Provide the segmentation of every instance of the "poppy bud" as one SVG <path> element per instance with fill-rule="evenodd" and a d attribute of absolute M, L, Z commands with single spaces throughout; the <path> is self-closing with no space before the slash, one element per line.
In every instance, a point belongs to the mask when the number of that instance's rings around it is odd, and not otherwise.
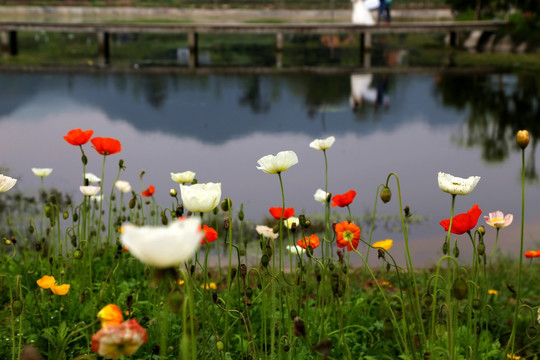
<path fill-rule="evenodd" d="M 433 296 L 429 293 L 427 293 L 423 295 L 422 300 L 423 303 L 426 308 L 430 308 L 433 302 Z"/>
<path fill-rule="evenodd" d="M 77 213 L 73 213 L 73 221 L 76 222 L 78 221 L 78 214 Z"/>
<path fill-rule="evenodd" d="M 221 209 L 225 212 L 229 211 L 232 207 L 232 202 L 230 198 L 225 198 L 221 203 Z"/>
<path fill-rule="evenodd" d="M 472 301 L 472 307 L 475 311 L 476 310 L 480 309 L 481 305 L 481 302 L 479 298 L 474 298 Z"/>
<path fill-rule="evenodd" d="M 175 189 L 170 189 L 170 192 L 169 193 L 171 197 L 176 197 L 178 193 L 179 192 Z"/>
<path fill-rule="evenodd" d="M 32 234 L 34 232 L 34 228 L 32 224 L 30 224 L 28 228 L 28 231 Z"/>
<path fill-rule="evenodd" d="M 21 300 L 17 298 L 14 298 L 11 304 L 11 309 L 13 313 L 14 316 L 19 316 L 22 314 L 23 308 L 23 304 Z"/>
<path fill-rule="evenodd" d="M 279 233 L 279 228 L 280 230 L 279 224 L 276 224 L 273 228 L 273 233 L 275 234 Z"/>
<path fill-rule="evenodd" d="M 514 286 L 513 284 L 508 282 L 506 285 L 510 292 L 513 292 L 511 293 L 515 296 L 516 295 L 516 291 Z"/>
<path fill-rule="evenodd" d="M 246 289 L 246 295 L 250 300 L 253 295 L 253 289 L 249 287 L 249 288 Z"/>
<path fill-rule="evenodd" d="M 119 168 L 122 169 L 124 168 L 124 161 L 125 160 L 121 159 L 119 161 Z"/>
<path fill-rule="evenodd" d="M 128 204 L 129 208 L 131 209 L 135 208 L 136 204 L 136 198 L 134 197 L 132 198 L 131 198 Z"/>
<path fill-rule="evenodd" d="M 294 335 L 299 336 L 305 336 L 306 334 L 305 328 L 305 324 L 303 320 L 299 317 L 297 315 L 294 320 L 294 330 L 293 328 Z"/>
<path fill-rule="evenodd" d="M 442 250 L 444 255 L 447 255 L 449 251 L 449 246 L 448 242 L 444 241 L 446 242 L 443 244 Z"/>
<path fill-rule="evenodd" d="M 178 205 L 176 209 L 175 214 L 176 217 L 180 217 L 182 216 L 184 211 L 184 207 L 182 205 Z"/>
<path fill-rule="evenodd" d="M 198 180 L 194 178 L 191 183 L 193 185 L 197 184 L 198 182 Z"/>
<path fill-rule="evenodd" d="M 161 217 L 161 221 L 163 225 L 167 225 L 168 223 L 168 219 L 166 215 L 165 214 L 164 212 Z"/>
<path fill-rule="evenodd" d="M 331 262 L 328 266 L 328 269 L 331 271 L 333 271 L 335 268 L 334 264 L 332 263 Z"/>
<path fill-rule="evenodd" d="M 13 242 L 9 239 L 5 239 L 5 245 L 11 245 L 12 243 Z"/>
<path fill-rule="evenodd" d="M 174 314 L 178 314 L 180 311 L 182 307 L 182 295 L 180 291 L 176 288 L 176 289 L 172 290 L 168 297 L 168 303 L 169 307 Z"/>
<path fill-rule="evenodd" d="M 480 226 L 479 228 L 478 226 L 478 232 L 482 235 L 486 234 L 485 233 L 485 228 L 484 226 Z"/>
<path fill-rule="evenodd" d="M 528 131 L 526 130 L 521 130 L 517 132 L 516 137 L 516 142 L 518 146 L 522 149 L 525 149 L 528 145 L 530 140 L 530 136 Z"/>
<path fill-rule="evenodd" d="M 240 211 L 238 213 L 238 219 L 241 221 L 245 220 L 244 219 L 243 204 L 242 202 L 240 206 Z"/>
<path fill-rule="evenodd" d="M 46 205 L 44 209 L 45 213 L 45 216 L 48 218 L 50 218 L 52 214 L 52 209 L 50 205 Z"/>
<path fill-rule="evenodd" d="M 152 355 L 159 355 L 160 351 L 160 345 L 158 344 L 154 344 L 152 347 L 151 351 Z"/>
<path fill-rule="evenodd" d="M 237 272 L 237 269 L 236 268 L 232 268 L 231 271 L 231 282 L 233 281 L 236 276 Z"/>
<path fill-rule="evenodd" d="M 263 254 L 267 256 L 267 257 L 271 257 L 273 252 L 272 246 L 268 245 L 264 248 Z"/>
<path fill-rule="evenodd" d="M 386 186 L 381 190 L 380 195 L 380 197 L 383 202 L 384 203 L 388 203 L 391 199 L 392 194 L 390 188 L 387 186 Z"/>
<path fill-rule="evenodd" d="M 64 211 L 63 214 L 63 219 L 68 219 L 69 215 L 70 214 L 66 211 Z"/>
<path fill-rule="evenodd" d="M 478 245 L 477 249 L 478 255 L 484 255 L 486 248 L 485 244 L 483 242 L 479 244 Z"/>
<path fill-rule="evenodd" d="M 87 157 L 83 154 L 81 158 L 81 160 L 83 164 L 83 165 L 87 165 L 88 159 L 87 161 Z"/>
<path fill-rule="evenodd" d="M 262 290 L 262 281 L 259 279 L 257 282 L 257 288 L 260 290 Z"/>
<path fill-rule="evenodd" d="M 458 244 L 456 244 L 453 250 L 453 254 L 455 258 L 458 258 L 460 254 L 460 251 L 457 245 Z"/>
<path fill-rule="evenodd" d="M 290 229 L 293 234 L 295 233 L 297 228 L 297 224 L 293 222 L 291 225 Z"/>
<path fill-rule="evenodd" d="M 40 242 L 36 242 L 35 245 L 35 249 L 37 252 L 41 251 L 42 247 L 42 244 Z"/>
<path fill-rule="evenodd" d="M 224 222 L 224 229 L 227 230 L 229 229 L 230 225 L 229 217 L 227 217 L 229 216 L 225 217 Z"/>
<path fill-rule="evenodd" d="M 458 300 L 462 300 L 466 298 L 467 296 L 468 291 L 467 284 L 464 278 L 460 277 L 456 278 L 452 286 L 452 296 Z"/>
<path fill-rule="evenodd" d="M 340 263 L 342 263 L 344 259 L 342 250 L 338 249 L 337 251 L 337 255 L 339 259 Z"/>
<path fill-rule="evenodd" d="M 86 296 L 84 292 L 80 294 L 78 298 L 78 300 L 81 304 L 85 303 L 86 299 Z"/>
<path fill-rule="evenodd" d="M 425 354 L 424 352 L 424 360 L 430 360 L 431 356 L 430 352 L 426 352 Z"/>
<path fill-rule="evenodd" d="M 190 274 L 192 277 L 195 270 L 195 265 L 191 265 L 190 268 Z"/>
<path fill-rule="evenodd" d="M 76 259 L 81 259 L 83 255 L 83 253 L 81 249 L 77 248 L 78 249 L 75 249 L 73 253 L 73 257 Z"/>
<path fill-rule="evenodd" d="M 218 296 L 216 291 L 212 291 L 212 298 L 214 303 L 217 304 L 218 300 Z"/>
<path fill-rule="evenodd" d="M 283 345 L 283 350 L 284 352 L 288 352 L 290 349 L 290 345 L 291 344 L 287 343 Z"/>
<path fill-rule="evenodd" d="M 299 224 L 303 227 L 304 227 L 306 219 L 305 215 L 304 214 L 300 214 L 302 215 L 299 215 L 298 220 L 299 218 Z"/>
<path fill-rule="evenodd" d="M 216 347 L 218 351 L 223 351 L 224 347 L 224 345 L 223 341 L 219 340 L 221 341 L 217 341 L 216 343 Z"/>
<path fill-rule="evenodd" d="M 265 253 L 263 256 L 262 254 L 261 260 L 261 264 L 265 267 L 267 267 L 269 263 L 269 258 Z"/>
<path fill-rule="evenodd" d="M 310 227 L 311 225 L 311 221 L 308 219 L 305 220 L 304 228 L 306 229 Z"/>
<path fill-rule="evenodd" d="M 404 210 L 404 213 L 405 217 L 409 217 L 410 215 L 410 208 L 409 206 L 405 206 L 403 210 Z"/>
<path fill-rule="evenodd" d="M 130 293 L 127 297 L 126 301 L 126 305 L 128 309 L 131 309 L 133 305 L 133 297 Z"/>

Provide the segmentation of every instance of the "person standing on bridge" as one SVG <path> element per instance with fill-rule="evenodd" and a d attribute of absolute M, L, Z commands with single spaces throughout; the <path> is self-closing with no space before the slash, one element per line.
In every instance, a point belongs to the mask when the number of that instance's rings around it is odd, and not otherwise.
<path fill-rule="evenodd" d="M 381 21 L 381 16 L 387 24 L 391 22 L 390 8 L 392 1 L 393 0 L 380 0 L 379 4 L 378 15 L 377 24 L 379 25 Z"/>

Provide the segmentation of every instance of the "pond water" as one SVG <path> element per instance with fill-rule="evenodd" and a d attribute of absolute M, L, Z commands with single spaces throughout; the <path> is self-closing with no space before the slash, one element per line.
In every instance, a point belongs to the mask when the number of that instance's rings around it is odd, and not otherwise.
<path fill-rule="evenodd" d="M 82 199 L 79 189 L 81 174 L 80 150 L 63 141 L 63 136 L 72 128 L 94 129 L 94 136 L 113 137 L 122 141 L 122 153 L 107 157 L 105 187 L 111 188 L 120 158 L 125 161 L 126 169 L 121 176 L 139 192 L 139 173 L 145 168 L 144 187 L 153 184 L 156 188 L 155 199 L 164 206 L 170 204 L 169 189 L 179 187 L 170 178 L 170 172 L 194 171 L 199 182 L 222 182 L 223 195 L 232 198 L 236 210 L 243 202 L 247 220 L 259 222 L 267 215 L 269 206 L 281 206 L 279 178 L 256 169 L 257 159 L 284 150 L 294 150 L 300 162 L 283 173 L 287 207 L 294 207 L 297 214 L 323 213 L 323 206 L 312 198 L 316 190 L 324 187 L 324 154 L 308 147 L 313 139 L 334 135 L 337 141 L 327 153 L 329 164 L 329 191 L 335 194 L 354 189 L 358 194 L 350 209 L 356 216 L 372 212 L 377 187 L 391 171 L 399 174 L 403 200 L 420 223 L 411 226 L 410 237 L 414 263 L 428 263 L 438 258 L 445 233 L 438 223 L 450 215 L 450 195 L 438 190 L 437 173 L 443 171 L 461 177 L 482 176 L 478 186 L 470 195 L 456 199 L 456 213 L 465 212 L 477 203 L 485 215 L 498 209 L 515 215 L 515 224 L 501 232 L 502 249 L 516 253 L 519 248 L 520 190 L 521 155 L 514 142 L 515 131 L 524 127 L 531 131 L 533 140 L 526 150 L 527 167 L 526 244 L 533 249 L 539 245 L 534 234 L 540 222 L 540 197 L 538 175 L 535 170 L 536 140 L 540 134 L 540 79 L 529 74 L 506 74 L 439 72 L 404 74 L 370 73 L 319 75 L 313 74 L 208 74 L 204 75 L 123 73 L 36 73 L 0 72 L 0 167 L 7 168 L 4 172 L 19 179 L 16 188 L 30 194 L 37 194 L 41 181 L 31 173 L 31 167 L 51 167 L 55 171 L 44 180 L 47 187 L 55 187 Z M 402 235 L 379 221 L 373 241 L 391 237 L 396 241 L 396 253 L 403 247 Z M 101 176 L 102 157 L 87 145 L 88 171 Z M 392 179 L 393 200 L 385 205 L 379 203 L 377 214 L 398 214 L 397 189 Z M 495 231 L 489 228 L 486 242 L 490 251 Z M 464 236 L 458 236 L 465 252 L 471 242 Z M 346 209 L 332 208 L 335 213 L 346 214 Z M 367 226 L 362 229 L 365 236 L 370 232 Z"/>

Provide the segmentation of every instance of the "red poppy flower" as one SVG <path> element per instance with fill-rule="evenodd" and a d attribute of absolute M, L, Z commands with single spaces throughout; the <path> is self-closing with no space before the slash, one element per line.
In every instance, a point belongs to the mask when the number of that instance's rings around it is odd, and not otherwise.
<path fill-rule="evenodd" d="M 297 245 L 305 249 L 307 249 L 308 246 L 314 249 L 318 247 L 320 243 L 320 241 L 317 235 L 313 234 L 311 236 L 300 239 L 297 243 Z"/>
<path fill-rule="evenodd" d="M 340 248 L 347 246 L 347 250 L 350 251 L 358 247 L 361 234 L 360 228 L 352 222 L 344 221 L 335 225 L 335 230 L 337 237 L 337 246 Z"/>
<path fill-rule="evenodd" d="M 478 219 L 482 212 L 478 205 L 476 203 L 467 213 L 459 214 L 454 217 L 452 222 L 452 226 L 451 233 L 457 234 L 459 235 L 469 231 L 475 227 L 477 223 Z M 450 225 L 450 219 L 445 219 L 440 222 L 440 224 L 447 232 Z"/>
<path fill-rule="evenodd" d="M 278 220 L 281 218 L 282 208 L 283 207 L 271 207 L 269 210 L 269 211 L 274 218 Z M 287 219 L 293 216 L 294 216 L 294 208 L 286 208 L 283 212 L 283 219 Z"/>
<path fill-rule="evenodd" d="M 113 138 L 95 137 L 90 141 L 93 145 L 92 147 L 100 154 L 105 156 L 110 155 L 117 153 L 121 151 L 121 143 L 117 140 Z"/>
<path fill-rule="evenodd" d="M 531 258 L 540 257 L 540 250 L 534 251 L 536 250 L 530 250 L 526 252 L 524 254 L 526 258 Z"/>
<path fill-rule="evenodd" d="M 93 134 L 93 130 L 89 130 L 83 131 L 80 129 L 71 129 L 64 137 L 65 140 L 70 144 L 75 146 L 79 146 L 85 144 L 89 141 Z"/>
<path fill-rule="evenodd" d="M 205 244 L 217 240 L 218 236 L 218 234 L 216 230 L 211 227 L 207 226 L 208 225 L 203 225 L 203 228 L 204 236 L 201 240 L 201 244 Z"/>
<path fill-rule="evenodd" d="M 150 185 L 147 189 L 142 192 L 141 195 L 145 197 L 152 197 L 155 192 L 155 187 L 152 185 Z"/>
<path fill-rule="evenodd" d="M 353 201 L 356 195 L 356 191 L 352 190 L 349 190 L 349 191 L 343 194 L 338 194 L 333 196 L 332 201 L 333 199 L 332 207 L 338 206 L 341 207 L 345 207 L 351 204 Z"/>
<path fill-rule="evenodd" d="M 115 358 L 129 356 L 136 352 L 138 348 L 148 341 L 147 331 L 134 319 L 130 319 L 117 325 L 110 325 L 104 327 L 92 336 L 91 341 L 91 350 L 106 358 Z"/>

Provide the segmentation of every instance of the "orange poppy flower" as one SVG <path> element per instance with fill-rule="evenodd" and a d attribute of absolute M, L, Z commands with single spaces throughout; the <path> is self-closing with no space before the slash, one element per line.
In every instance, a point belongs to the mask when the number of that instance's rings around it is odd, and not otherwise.
<path fill-rule="evenodd" d="M 97 317 L 100 321 L 102 327 L 113 325 L 120 325 L 123 321 L 123 315 L 121 309 L 117 305 L 113 304 L 107 305 L 98 312 Z"/>
<path fill-rule="evenodd" d="M 147 189 L 142 192 L 141 195 L 145 197 L 152 197 L 155 192 L 155 187 L 152 185 L 150 185 Z"/>
<path fill-rule="evenodd" d="M 531 258 L 540 257 L 540 250 L 534 251 L 536 250 L 530 250 L 526 252 L 525 252 L 524 256 L 527 258 Z"/>
<path fill-rule="evenodd" d="M 313 234 L 311 236 L 300 239 L 296 244 L 302 248 L 307 249 L 308 246 L 314 249 L 318 247 L 320 243 L 320 241 L 317 235 Z"/>
<path fill-rule="evenodd" d="M 83 131 L 80 129 L 73 129 L 68 132 L 64 137 L 65 140 L 70 144 L 75 146 L 79 146 L 85 144 L 89 141 L 93 134 L 93 130 L 89 130 Z"/>
<path fill-rule="evenodd" d="M 53 276 L 44 275 L 41 279 L 40 279 L 36 281 L 39 287 L 43 289 L 51 289 L 51 290 L 53 294 L 62 296 L 67 294 L 70 288 L 69 284 L 58 285 L 55 280 Z"/>
<path fill-rule="evenodd" d="M 478 219 L 482 212 L 478 205 L 476 203 L 467 213 L 459 214 L 453 217 L 451 233 L 458 234 L 458 235 L 463 234 L 471 230 L 476 226 Z M 450 225 L 450 219 L 445 219 L 440 222 L 440 224 L 447 232 Z"/>
<path fill-rule="evenodd" d="M 353 190 L 349 190 L 349 191 L 343 194 L 338 194 L 333 196 L 332 201 L 333 199 L 332 207 L 338 206 L 341 207 L 345 207 L 351 204 L 353 201 L 357 193 Z"/>
<path fill-rule="evenodd" d="M 358 247 L 361 234 L 360 228 L 352 222 L 344 221 L 335 225 L 335 231 L 337 234 L 337 246 L 340 248 L 347 246 L 347 250 L 350 251 Z"/>
<path fill-rule="evenodd" d="M 207 226 L 208 225 L 203 225 L 203 228 L 204 236 L 201 240 L 201 244 L 205 244 L 217 240 L 218 236 L 218 234 L 216 230 L 211 227 Z"/>
<path fill-rule="evenodd" d="M 62 296 L 67 294 L 70 288 L 70 285 L 68 284 L 64 284 L 62 285 L 56 285 L 52 287 L 51 286 L 51 291 L 56 295 Z"/>
<path fill-rule="evenodd" d="M 269 210 L 269 211 L 274 218 L 278 220 L 281 218 L 282 208 L 283 207 L 271 207 Z M 287 219 L 293 216 L 294 216 L 294 208 L 286 208 L 283 212 L 283 219 Z"/>
<path fill-rule="evenodd" d="M 93 145 L 92 147 L 100 154 L 105 156 L 110 155 L 117 153 L 121 151 L 121 142 L 113 138 L 103 137 L 95 137 L 90 141 Z"/>

